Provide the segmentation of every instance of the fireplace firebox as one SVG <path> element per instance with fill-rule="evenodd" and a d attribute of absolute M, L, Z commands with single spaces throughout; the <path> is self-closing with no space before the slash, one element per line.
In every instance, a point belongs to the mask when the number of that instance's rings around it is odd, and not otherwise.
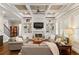
<path fill-rule="evenodd" d="M 42 34 L 35 34 L 35 37 L 42 37 Z"/>

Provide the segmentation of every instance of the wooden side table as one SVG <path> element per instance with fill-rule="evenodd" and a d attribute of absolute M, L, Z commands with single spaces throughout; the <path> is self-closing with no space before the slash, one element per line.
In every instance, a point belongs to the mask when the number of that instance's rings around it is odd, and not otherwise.
<path fill-rule="evenodd" d="M 69 55 L 71 55 L 72 50 L 72 46 L 70 45 L 58 45 L 57 43 L 57 45 L 59 49 L 60 54 Z"/>

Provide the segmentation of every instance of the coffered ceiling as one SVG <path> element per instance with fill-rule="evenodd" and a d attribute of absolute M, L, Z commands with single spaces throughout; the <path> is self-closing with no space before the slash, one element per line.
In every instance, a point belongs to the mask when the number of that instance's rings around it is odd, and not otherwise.
<path fill-rule="evenodd" d="M 75 9 L 73 7 L 79 6 L 77 5 L 79 4 L 74 4 L 70 3 L 72 4 L 64 3 L 7 3 L 9 4 L 3 3 L 5 4 L 0 4 L 0 7 L 3 9 L 1 10 L 6 12 L 4 16 L 10 20 L 10 21 L 13 20 L 11 21 L 16 20 L 20 21 L 26 17 L 33 17 L 34 14 L 42 14 L 46 16 L 47 17 L 55 17 L 55 18 L 60 16 L 66 13 L 67 11 Z"/>
<path fill-rule="evenodd" d="M 33 13 L 41 13 L 41 12 L 45 13 L 46 9 L 47 11 L 48 5 L 30 5 L 30 7 Z"/>
<path fill-rule="evenodd" d="M 59 3 L 61 4 L 54 3 L 50 4 L 46 3 L 48 4 L 44 3 L 37 3 L 39 4 L 35 3 L 26 3 L 28 4 L 21 3 L 23 4 L 19 3 L 21 4 L 13 4 L 18 10 L 19 11 L 21 12 L 19 13 L 25 17 L 25 15 L 30 15 L 31 16 L 35 14 L 39 14 L 52 15 L 52 17 L 54 17 L 61 11 L 67 7 L 72 5 L 73 4 L 69 4 Z M 47 17 L 47 16 L 46 15 L 46 17 Z"/>

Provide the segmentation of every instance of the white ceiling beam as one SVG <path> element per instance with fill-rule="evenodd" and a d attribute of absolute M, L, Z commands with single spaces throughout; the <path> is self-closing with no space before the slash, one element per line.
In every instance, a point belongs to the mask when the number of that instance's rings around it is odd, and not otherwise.
<path fill-rule="evenodd" d="M 49 4 L 49 6 L 46 11 L 45 14 L 46 17 L 47 15 L 47 14 L 52 5 L 53 4 Z"/>
<path fill-rule="evenodd" d="M 52 3 L 13 3 L 11 4 L 18 5 L 27 5 L 25 4 L 32 5 L 48 5 Z"/>
<path fill-rule="evenodd" d="M 26 4 L 33 5 L 51 5 L 49 4 L 54 5 L 64 5 L 66 3 L 28 3 Z"/>
<path fill-rule="evenodd" d="M 30 5 L 26 4 L 26 7 L 31 15 L 32 16 L 33 16 L 32 9 L 31 11 Z"/>
<path fill-rule="evenodd" d="M 64 3 L 51 3 L 53 4 L 49 4 L 49 6 L 45 13 L 46 17 L 48 12 L 49 10 L 50 12 L 50 8 L 53 6 L 51 5 L 67 5 Z M 52 16 L 53 18 L 53 15 Z"/>
<path fill-rule="evenodd" d="M 67 11 L 65 11 L 67 12 L 63 14 L 59 17 L 64 16 L 70 16 L 68 15 L 73 14 L 73 16 L 75 12 L 79 10 L 79 5 L 75 7 Z"/>
<path fill-rule="evenodd" d="M 63 6 L 58 13 L 55 14 L 56 18 L 57 17 L 63 13 L 64 13 L 74 4 L 67 4 L 65 7 L 63 4 Z"/>
<path fill-rule="evenodd" d="M 49 5 L 51 3 L 26 3 L 29 5 Z"/>
<path fill-rule="evenodd" d="M 71 12 L 72 14 L 71 10 L 72 12 L 73 10 L 78 8 L 79 6 L 78 4 L 74 4 L 65 10 L 64 11 L 66 12 L 61 12 L 61 14 L 56 17 L 58 18 Z"/>
<path fill-rule="evenodd" d="M 64 5 L 68 3 L 12 3 L 10 4 L 19 5 L 27 5 L 25 4 L 32 5 L 51 5 L 49 4 L 54 5 Z"/>
<path fill-rule="evenodd" d="M 12 3 L 10 4 L 17 5 L 26 5 L 26 3 Z"/>
<path fill-rule="evenodd" d="M 66 7 L 66 5 L 63 5 L 57 12 L 55 15 L 56 16 L 62 12 Z"/>
<path fill-rule="evenodd" d="M 22 16 L 19 11 L 15 6 L 16 5 L 11 4 L 7 4 L 12 8 L 13 8 L 16 15 L 21 19 L 23 19 L 23 16 L 22 18 L 23 14 Z"/>
<path fill-rule="evenodd" d="M 11 4 L 0 4 L 1 7 L 8 12 L 16 16 L 20 19 L 23 19 L 17 14 L 18 13 L 14 11 L 14 9 Z"/>

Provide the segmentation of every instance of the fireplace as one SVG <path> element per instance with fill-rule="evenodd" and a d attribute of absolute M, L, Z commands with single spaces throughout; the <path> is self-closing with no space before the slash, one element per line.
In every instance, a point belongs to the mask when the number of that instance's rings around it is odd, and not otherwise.
<path fill-rule="evenodd" d="M 35 34 L 35 37 L 42 37 L 42 34 Z"/>
<path fill-rule="evenodd" d="M 35 36 L 32 41 L 33 41 L 34 44 L 39 44 L 43 41 L 42 34 L 35 34 Z"/>

